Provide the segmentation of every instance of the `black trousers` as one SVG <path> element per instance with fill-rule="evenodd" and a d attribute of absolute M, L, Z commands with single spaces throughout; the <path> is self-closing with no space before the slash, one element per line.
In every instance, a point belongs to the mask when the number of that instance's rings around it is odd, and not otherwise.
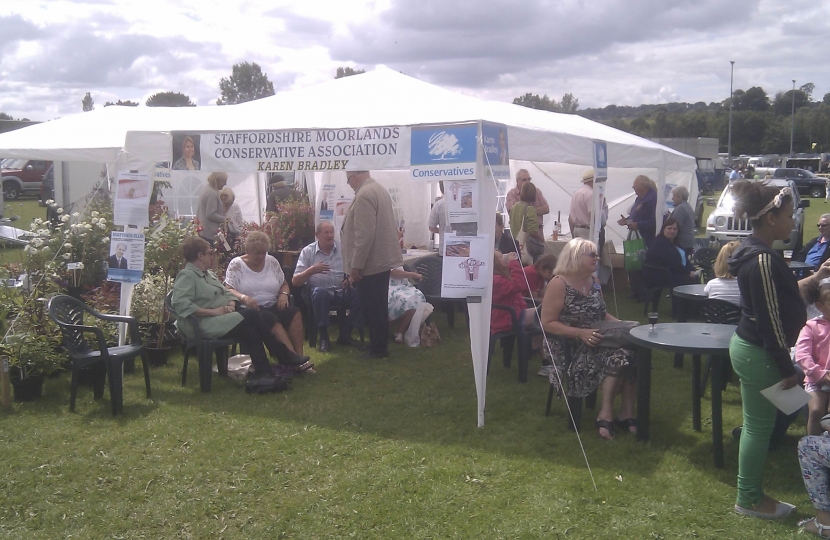
<path fill-rule="evenodd" d="M 384 355 L 388 354 L 389 334 L 388 307 L 388 291 L 390 275 L 390 270 L 376 274 L 363 276 L 357 285 L 364 322 L 369 325 L 370 354 Z"/>
<path fill-rule="evenodd" d="M 284 344 L 278 341 L 271 331 L 272 324 L 268 323 L 262 316 L 260 312 L 250 309 L 242 309 L 237 311 L 244 317 L 243 321 L 227 333 L 223 337 L 239 339 L 241 348 L 250 355 L 253 366 L 257 373 L 266 374 L 271 374 L 271 365 L 265 347 L 282 363 L 287 360 L 290 352 Z"/>

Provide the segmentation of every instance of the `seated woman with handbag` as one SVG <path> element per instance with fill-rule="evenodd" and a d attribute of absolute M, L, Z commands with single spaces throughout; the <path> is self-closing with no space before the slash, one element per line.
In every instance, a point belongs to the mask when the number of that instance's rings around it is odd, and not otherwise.
<path fill-rule="evenodd" d="M 563 391 L 560 376 L 567 381 L 567 396 L 584 398 L 602 386 L 602 405 L 595 423 L 600 437 L 607 440 L 613 439 L 615 434 L 614 425 L 636 434 L 634 407 L 636 398 L 636 374 L 634 352 L 615 343 L 613 348 L 603 346 L 603 332 L 598 329 L 604 322 L 618 320 L 607 312 L 600 285 L 594 277 L 599 257 L 594 243 L 582 238 L 576 238 L 567 243 L 558 260 L 553 277 L 547 286 L 541 312 L 541 323 L 545 332 L 569 338 L 567 342 L 571 352 L 571 363 L 565 367 L 565 356 L 560 339 L 550 342 L 550 348 L 542 346 L 543 357 L 549 357 L 548 349 L 553 353 L 552 361 L 556 368 L 549 371 L 549 380 L 561 397 Z M 614 396 L 621 391 L 622 395 L 621 409 L 618 417 L 614 420 L 613 407 Z M 625 326 L 622 320 L 619 326 Z"/>
<path fill-rule="evenodd" d="M 176 276 L 171 301 L 177 316 L 176 326 L 185 337 L 193 337 L 194 331 L 187 319 L 191 314 L 197 316 L 202 334 L 205 338 L 227 338 L 238 339 L 242 348 L 250 354 L 252 363 L 256 371 L 255 378 L 277 380 L 273 376 L 271 366 L 265 348 L 282 363 L 293 365 L 302 365 L 310 359 L 292 352 L 275 338 L 269 325 L 257 310 L 246 310 L 242 313 L 236 311 L 236 297 L 227 290 L 211 270 L 215 252 L 207 241 L 196 235 L 182 241 L 182 251 L 187 264 Z"/>
<path fill-rule="evenodd" d="M 531 182 L 527 182 L 521 187 L 520 200 L 509 209 L 509 217 L 510 229 L 517 243 L 521 248 L 521 262 L 525 265 L 531 265 L 544 251 L 544 238 L 534 204 L 536 200 L 537 192 L 536 188 Z"/>

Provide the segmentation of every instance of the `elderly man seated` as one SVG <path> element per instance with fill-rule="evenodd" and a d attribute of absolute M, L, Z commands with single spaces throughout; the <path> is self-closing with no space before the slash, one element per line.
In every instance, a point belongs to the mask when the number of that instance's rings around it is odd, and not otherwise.
<path fill-rule="evenodd" d="M 826 261 L 830 258 L 830 249 L 826 249 L 830 242 L 830 214 L 824 214 L 819 218 L 817 226 L 820 235 L 807 242 L 804 246 L 793 258 L 793 260 L 809 263 L 816 270 Z"/>
<path fill-rule="evenodd" d="M 349 309 L 349 318 L 341 322 L 339 337 L 337 343 L 341 345 L 351 345 L 351 330 L 354 325 L 362 326 L 358 292 L 351 288 L 348 278 L 344 271 L 341 247 L 334 239 L 334 225 L 325 221 L 318 224 L 315 232 L 317 240 L 303 249 L 299 255 L 292 283 L 296 287 L 308 284 L 310 298 L 319 334 L 319 350 L 326 353 L 332 348 L 328 334 L 329 312 L 332 306 L 342 306 Z"/>

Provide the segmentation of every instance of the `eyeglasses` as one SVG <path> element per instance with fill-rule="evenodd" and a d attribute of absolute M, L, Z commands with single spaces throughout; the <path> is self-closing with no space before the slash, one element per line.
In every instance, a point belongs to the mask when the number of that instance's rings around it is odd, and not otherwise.
<path fill-rule="evenodd" d="M 830 224 L 817 224 L 817 228 L 821 229 L 826 227 Z"/>
<path fill-rule="evenodd" d="M 586 253 L 583 253 L 584 256 L 587 256 L 593 258 L 597 258 L 600 256 L 595 252 L 590 252 Z"/>

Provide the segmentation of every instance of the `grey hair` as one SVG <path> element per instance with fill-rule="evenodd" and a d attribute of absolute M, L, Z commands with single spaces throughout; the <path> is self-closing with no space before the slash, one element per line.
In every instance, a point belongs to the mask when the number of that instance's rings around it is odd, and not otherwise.
<path fill-rule="evenodd" d="M 688 189 L 684 186 L 677 186 L 672 190 L 672 194 L 676 195 L 684 201 L 688 201 L 690 195 Z"/>
<path fill-rule="evenodd" d="M 821 215 L 819 219 L 827 219 L 829 222 L 830 220 L 830 213 L 825 213 Z"/>
<path fill-rule="evenodd" d="M 328 225 L 332 226 L 334 230 L 334 226 L 331 222 L 327 221 L 320 221 L 315 228 L 315 235 L 319 235 L 322 231 L 322 227 L 327 224 Z"/>

